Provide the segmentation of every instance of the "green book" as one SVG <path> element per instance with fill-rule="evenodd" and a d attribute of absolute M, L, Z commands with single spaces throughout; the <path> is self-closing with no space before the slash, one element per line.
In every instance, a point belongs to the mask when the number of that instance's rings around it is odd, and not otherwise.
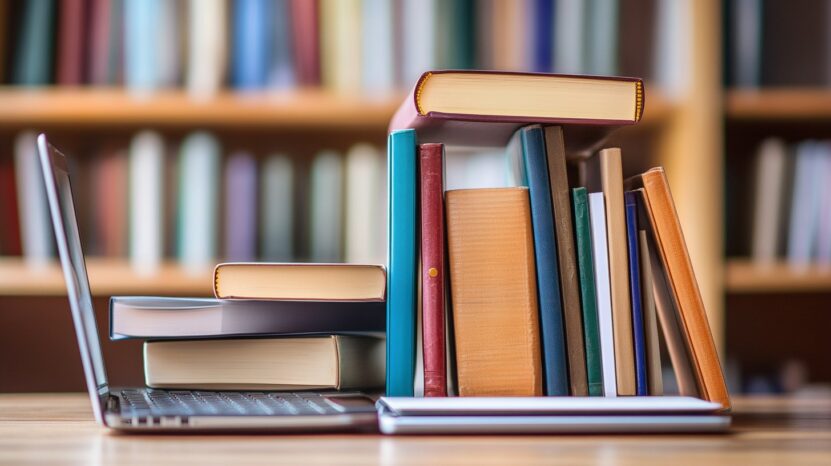
<path fill-rule="evenodd" d="M 22 10 L 17 45 L 13 69 L 13 83 L 18 85 L 35 86 L 46 85 L 51 82 L 52 74 L 52 60 L 53 56 L 55 12 L 56 5 L 54 0 L 31 0 L 24 3 Z"/>
<path fill-rule="evenodd" d="M 584 336 L 587 370 L 588 391 L 590 396 L 603 396 L 603 386 L 601 362 L 601 355 L 594 269 L 592 253 L 592 248 L 587 189 L 582 187 L 572 189 L 572 196 L 577 258 L 582 306 Z"/>

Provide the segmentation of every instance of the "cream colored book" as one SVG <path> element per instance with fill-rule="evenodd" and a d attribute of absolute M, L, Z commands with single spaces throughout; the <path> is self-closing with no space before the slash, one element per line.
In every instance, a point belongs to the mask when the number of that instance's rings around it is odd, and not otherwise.
<path fill-rule="evenodd" d="M 342 264 L 284 263 L 224 263 L 216 266 L 214 276 L 214 292 L 218 299 L 300 300 L 341 301 L 385 301 L 386 281 L 386 270 L 380 265 Z"/>
<path fill-rule="evenodd" d="M 384 382 L 384 360 L 385 342 L 384 338 L 348 336 L 322 336 L 318 337 L 288 338 L 170 341 L 152 341 L 144 343 L 144 365 L 146 386 L 156 388 L 252 390 L 366 389 L 383 387 Z"/>

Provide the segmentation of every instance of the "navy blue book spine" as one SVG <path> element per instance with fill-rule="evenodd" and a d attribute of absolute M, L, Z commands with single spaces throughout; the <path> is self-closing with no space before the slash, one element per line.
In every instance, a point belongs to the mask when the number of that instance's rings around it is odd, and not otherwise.
<path fill-rule="evenodd" d="M 532 17 L 528 18 L 527 24 L 533 25 L 530 29 L 531 36 L 530 39 L 533 46 L 533 70 L 537 72 L 551 72 L 553 68 L 552 62 L 553 52 L 553 35 L 552 33 L 554 21 L 554 0 L 533 0 L 532 7 L 527 10 Z"/>
<path fill-rule="evenodd" d="M 553 207 L 550 195 L 550 188 L 543 128 L 535 125 L 521 129 L 522 151 L 529 190 L 537 276 L 538 301 L 540 320 L 545 394 L 549 396 L 569 396 L 566 347 L 559 281 L 559 271 L 554 229 Z"/>
<path fill-rule="evenodd" d="M 635 359 L 636 391 L 636 396 L 648 396 L 648 389 L 646 358 L 646 352 L 640 278 L 638 225 L 637 221 L 638 211 L 637 193 L 629 191 L 624 193 L 625 212 L 626 222 L 629 265 L 630 288 Z"/>

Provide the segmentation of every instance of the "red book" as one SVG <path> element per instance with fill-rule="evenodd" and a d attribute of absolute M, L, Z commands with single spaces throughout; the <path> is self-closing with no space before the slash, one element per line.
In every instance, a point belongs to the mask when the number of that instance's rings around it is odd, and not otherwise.
<path fill-rule="evenodd" d="M 423 74 L 392 119 L 389 130 L 413 129 L 417 131 L 419 141 L 474 146 L 504 146 L 519 127 L 531 124 L 562 125 L 570 155 L 588 155 L 601 144 L 609 132 L 616 127 L 635 124 L 641 119 L 644 106 L 644 92 L 642 80 L 635 78 L 579 76 L 537 73 L 462 70 L 458 71 L 431 71 Z"/>
<path fill-rule="evenodd" d="M 424 376 L 424 396 L 429 397 L 447 396 L 444 312 L 444 285 L 445 281 L 443 183 L 443 144 L 434 144 L 419 145 L 420 177 L 422 283 L 422 317 Z"/>
<path fill-rule="evenodd" d="M 15 172 L 11 157 L 0 158 L 0 254 L 5 255 L 21 255 L 21 250 L 20 231 L 17 196 L 15 178 Z"/>
<path fill-rule="evenodd" d="M 62 0 L 60 6 L 57 60 L 57 84 L 75 86 L 82 84 L 83 80 L 83 73 L 86 67 L 84 61 L 84 37 L 87 33 L 87 28 L 85 22 L 88 6 L 86 0 Z"/>
<path fill-rule="evenodd" d="M 320 84 L 320 64 L 319 41 L 318 12 L 318 5 L 317 0 L 293 0 L 290 6 L 292 23 L 292 39 L 296 63 L 297 83 L 306 86 L 313 86 Z"/>
<path fill-rule="evenodd" d="M 111 16 L 112 4 L 110 0 L 91 0 L 90 9 L 89 42 L 88 46 L 87 73 L 89 83 L 95 85 L 113 84 L 108 81 L 109 74 L 109 64 Z"/>

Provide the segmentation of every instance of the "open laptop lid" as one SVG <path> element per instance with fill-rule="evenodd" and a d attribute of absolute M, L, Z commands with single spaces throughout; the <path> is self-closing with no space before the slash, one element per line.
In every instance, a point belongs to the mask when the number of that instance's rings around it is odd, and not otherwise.
<path fill-rule="evenodd" d="M 109 394 L 109 390 L 95 318 L 91 293 L 80 240 L 69 177 L 66 157 L 49 144 L 45 134 L 40 134 L 37 139 L 38 152 L 44 178 L 49 207 L 58 250 L 67 287 L 67 292 L 76 333 L 87 385 L 95 418 L 99 423 L 104 424 L 103 409 Z"/>

